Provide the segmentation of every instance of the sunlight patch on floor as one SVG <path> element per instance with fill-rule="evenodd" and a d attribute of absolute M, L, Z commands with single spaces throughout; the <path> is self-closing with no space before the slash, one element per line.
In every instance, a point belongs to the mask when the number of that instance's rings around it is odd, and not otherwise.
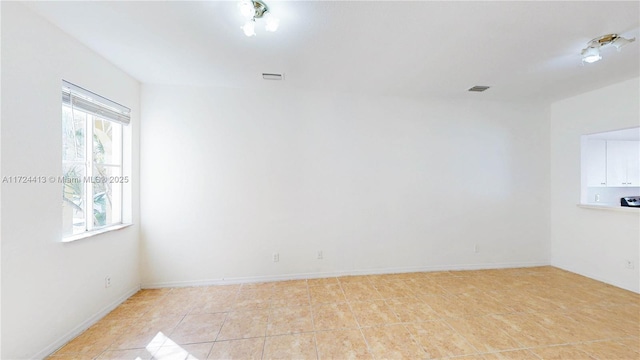
<path fill-rule="evenodd" d="M 146 347 L 147 350 L 152 354 L 156 351 L 153 357 L 157 360 L 199 360 L 161 332 L 158 332 L 156 335 Z M 135 360 L 141 360 L 139 357 Z"/>

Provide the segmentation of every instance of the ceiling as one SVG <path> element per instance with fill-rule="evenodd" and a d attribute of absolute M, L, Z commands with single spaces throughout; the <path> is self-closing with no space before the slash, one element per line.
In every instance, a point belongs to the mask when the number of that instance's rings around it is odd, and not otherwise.
<path fill-rule="evenodd" d="M 603 61 L 582 65 L 580 52 L 592 38 L 609 33 L 640 38 L 640 2 L 586 1 L 556 2 L 352 1 L 266 1 L 273 15 L 281 19 L 279 30 L 273 34 L 257 28 L 258 35 L 248 39 L 240 29 L 243 21 L 235 1 L 164 1 L 30 2 L 29 7 L 143 83 L 246 88 L 288 88 L 315 91 L 364 93 L 409 97 L 473 97 L 494 100 L 557 100 L 640 75 L 640 41 L 633 42 L 618 53 L 613 48 L 602 50 Z M 263 72 L 285 73 L 286 81 L 265 81 L 260 77 Z M 491 85 L 491 89 L 483 93 L 470 93 L 465 90 L 474 85 Z"/>

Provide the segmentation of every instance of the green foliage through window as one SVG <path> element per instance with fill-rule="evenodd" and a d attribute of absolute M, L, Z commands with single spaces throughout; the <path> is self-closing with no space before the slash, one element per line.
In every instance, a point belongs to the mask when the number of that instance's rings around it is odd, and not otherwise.
<path fill-rule="evenodd" d="M 122 174 L 122 125 L 97 116 L 63 104 L 62 110 L 63 150 L 63 232 L 65 236 L 76 234 L 121 222 L 122 218 L 122 182 L 116 181 Z M 88 136 L 92 141 L 87 141 Z"/>

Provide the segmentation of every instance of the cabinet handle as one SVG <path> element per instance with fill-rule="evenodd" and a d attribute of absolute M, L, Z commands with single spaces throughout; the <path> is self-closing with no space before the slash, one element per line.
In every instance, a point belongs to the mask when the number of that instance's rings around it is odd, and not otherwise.
<path fill-rule="evenodd" d="M 605 185 L 606 183 L 605 182 L 601 182 L 601 185 Z"/>

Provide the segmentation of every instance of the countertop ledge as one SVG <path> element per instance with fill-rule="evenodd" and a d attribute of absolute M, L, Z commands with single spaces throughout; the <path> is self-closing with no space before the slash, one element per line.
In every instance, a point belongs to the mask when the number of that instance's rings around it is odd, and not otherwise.
<path fill-rule="evenodd" d="M 595 205 L 597 204 L 577 204 L 577 208 L 578 207 L 586 209 L 592 209 L 609 211 L 628 212 L 636 213 L 640 214 L 640 208 L 625 207 L 617 205 L 609 204 Z"/>

